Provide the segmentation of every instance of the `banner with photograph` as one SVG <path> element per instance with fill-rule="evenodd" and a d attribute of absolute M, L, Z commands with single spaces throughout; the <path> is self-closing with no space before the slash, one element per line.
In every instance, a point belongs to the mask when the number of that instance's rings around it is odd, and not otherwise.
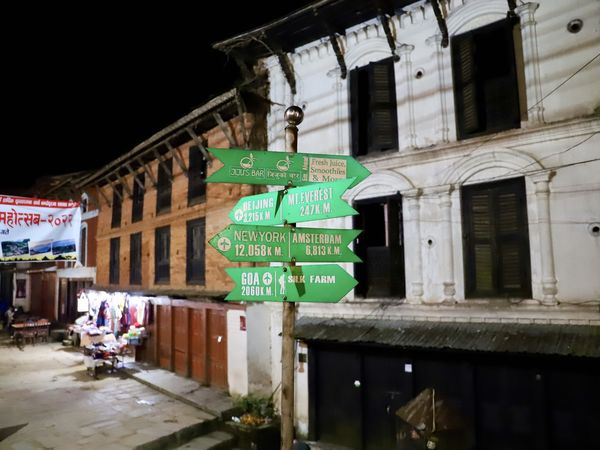
<path fill-rule="evenodd" d="M 81 213 L 78 202 L 20 197 L 0 195 L 0 262 L 33 261 L 64 260 L 77 260 L 80 234 Z"/>

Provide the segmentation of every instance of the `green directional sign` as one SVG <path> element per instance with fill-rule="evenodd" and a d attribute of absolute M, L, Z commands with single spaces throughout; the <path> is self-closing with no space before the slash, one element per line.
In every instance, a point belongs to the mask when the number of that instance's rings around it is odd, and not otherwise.
<path fill-rule="evenodd" d="M 277 225 L 286 223 L 293 223 L 332 218 L 358 214 L 354 209 L 340 198 L 343 193 L 355 180 L 349 179 L 332 182 L 316 184 L 297 188 L 245 197 L 239 200 L 230 213 L 229 216 L 235 224 L 246 224 L 259 223 L 263 225 Z"/>
<path fill-rule="evenodd" d="M 337 265 L 310 265 L 306 266 L 286 267 L 236 268 L 225 269 L 237 285 L 224 300 L 232 301 L 312 302 L 321 303 L 335 303 L 342 299 L 358 282 L 341 267 Z"/>
<path fill-rule="evenodd" d="M 289 262 L 293 261 L 304 262 L 361 262 L 360 258 L 347 247 L 363 230 L 299 228 L 264 226 L 242 225 L 230 225 L 211 239 L 209 243 L 230 261 L 235 262 Z"/>
<path fill-rule="evenodd" d="M 241 149 L 220 149 L 210 148 L 207 150 L 223 163 L 224 167 L 218 170 L 207 178 L 206 182 L 219 182 L 286 186 L 290 184 L 297 186 L 302 186 L 314 183 L 319 183 L 351 178 L 355 179 L 349 187 L 353 187 L 369 176 L 371 172 L 350 156 L 300 153 L 293 154 L 282 152 L 239 150 Z"/>

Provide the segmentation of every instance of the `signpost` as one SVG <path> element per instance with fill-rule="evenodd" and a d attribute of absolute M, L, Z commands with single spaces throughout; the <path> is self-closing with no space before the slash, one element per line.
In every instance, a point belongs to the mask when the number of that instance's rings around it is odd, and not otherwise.
<path fill-rule="evenodd" d="M 297 126 L 303 121 L 303 111 L 294 105 L 286 110 L 285 117 L 288 124 L 285 129 L 286 153 L 232 149 L 209 149 L 210 153 L 225 165 L 207 178 L 206 182 L 218 182 L 286 186 L 282 191 L 255 195 L 240 199 L 228 216 L 234 223 L 213 237 L 209 243 L 232 262 L 284 262 L 284 266 L 268 267 L 228 268 L 227 272 L 237 284 L 225 299 L 231 301 L 267 301 L 283 303 L 282 322 L 281 439 L 281 450 L 291 450 L 293 440 L 295 324 L 296 302 L 336 303 L 340 301 L 358 282 L 337 264 L 296 266 L 296 262 L 360 262 L 360 258 L 347 247 L 361 231 L 355 230 L 296 228 L 296 223 L 358 214 L 341 197 L 345 190 L 354 187 L 371 173 L 350 156 L 315 154 L 297 154 Z"/>
<path fill-rule="evenodd" d="M 237 284 L 225 300 L 238 301 L 308 302 L 327 303 L 336 303 L 357 285 L 357 281 L 338 265 L 307 265 L 291 267 L 230 268 L 225 270 Z"/>
<path fill-rule="evenodd" d="M 352 157 L 343 155 L 306 154 L 242 150 L 238 149 L 220 149 L 210 148 L 207 150 L 223 163 L 224 167 L 218 170 L 207 178 L 207 182 L 220 182 L 286 186 L 290 185 L 301 186 L 312 184 L 353 178 L 355 179 L 349 187 L 354 187 L 370 175 L 369 171 Z"/>
<path fill-rule="evenodd" d="M 272 192 L 241 198 L 228 215 L 235 224 L 259 223 L 266 225 L 274 225 L 340 217 L 358 214 L 354 209 L 341 199 L 341 195 L 353 183 L 354 179 L 349 179 L 311 185 L 297 188 L 293 188 L 278 192 Z"/>
<path fill-rule="evenodd" d="M 297 262 L 361 262 L 360 258 L 349 249 L 348 245 L 360 234 L 362 230 L 300 228 L 246 225 L 230 225 L 211 239 L 209 243 L 230 261 L 235 262 L 289 262 L 293 260 Z"/>

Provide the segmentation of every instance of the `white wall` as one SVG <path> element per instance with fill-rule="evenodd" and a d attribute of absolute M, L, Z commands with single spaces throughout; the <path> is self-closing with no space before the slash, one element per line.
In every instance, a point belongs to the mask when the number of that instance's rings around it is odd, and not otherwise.
<path fill-rule="evenodd" d="M 588 65 L 600 47 L 600 4 L 595 0 L 548 0 L 520 5 L 528 115 L 520 128 L 457 143 L 453 100 L 450 49 L 439 48 L 439 30 L 430 5 L 421 2 L 391 23 L 401 60 L 395 63 L 399 132 L 399 150 L 379 156 L 370 155 L 360 160 L 374 174 L 344 196 L 350 201 L 398 192 L 416 195 L 418 226 L 405 227 L 407 294 L 415 284 L 423 282 L 423 295 L 407 304 L 399 298 L 383 304 L 380 299 L 356 300 L 352 294 L 336 305 L 300 305 L 300 314 L 357 318 L 391 317 L 420 320 L 471 320 L 600 324 L 600 276 L 600 237 L 590 234 L 589 226 L 600 221 L 600 116 L 591 114 L 600 107 L 600 58 Z M 526 183 L 533 297 L 517 304 L 486 300 L 465 300 L 464 293 L 460 191 L 462 185 L 524 175 Z M 270 73 L 270 99 L 277 104 L 302 106 L 306 114 L 299 128 L 298 152 L 310 153 L 350 154 L 349 79 L 341 80 L 337 59 L 326 39 L 297 48 L 292 57 L 299 92 L 293 97 L 275 57 L 265 61 Z M 381 26 L 376 20 L 349 29 L 341 41 L 348 70 L 392 56 Z M 507 17 L 506 0 L 451 0 L 448 21 L 451 36 Z M 280 311 L 271 306 L 271 350 L 273 387 L 280 381 Z M 268 119 L 269 150 L 283 150 L 284 106 L 273 106 Z M 297 374 L 296 416 L 300 430 L 306 430 L 308 419 L 306 372 Z M 351 221 L 347 218 L 309 224 L 315 226 L 351 228 Z M 445 281 L 453 281 L 455 305 L 443 304 Z M 582 31 L 573 35 L 566 30 L 567 23 L 576 17 L 585 21 Z M 545 220 L 543 187 L 549 188 L 549 228 Z M 554 272 L 556 294 L 549 294 L 547 273 Z M 587 63 L 587 68 L 565 81 Z M 416 70 L 421 70 L 424 76 L 416 78 Z M 410 211 L 404 203 L 405 219 Z M 351 265 L 343 266 L 352 273 Z"/>
<path fill-rule="evenodd" d="M 229 391 L 231 395 L 244 395 L 248 394 L 248 390 L 247 339 L 247 332 L 240 329 L 240 318 L 246 316 L 245 311 L 241 310 L 227 310 L 227 351 L 228 379 Z"/>

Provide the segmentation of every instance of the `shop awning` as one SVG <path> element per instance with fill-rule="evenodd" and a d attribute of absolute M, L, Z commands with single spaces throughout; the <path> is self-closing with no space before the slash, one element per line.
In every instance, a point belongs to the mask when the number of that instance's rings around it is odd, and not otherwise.
<path fill-rule="evenodd" d="M 505 323 L 444 322 L 360 319 L 356 320 L 307 317 L 302 317 L 296 322 L 295 335 L 297 339 L 308 341 L 330 342 L 360 344 L 376 344 L 407 349 L 446 350 L 461 351 L 572 356 L 596 358 L 600 357 L 600 326 Z"/>

